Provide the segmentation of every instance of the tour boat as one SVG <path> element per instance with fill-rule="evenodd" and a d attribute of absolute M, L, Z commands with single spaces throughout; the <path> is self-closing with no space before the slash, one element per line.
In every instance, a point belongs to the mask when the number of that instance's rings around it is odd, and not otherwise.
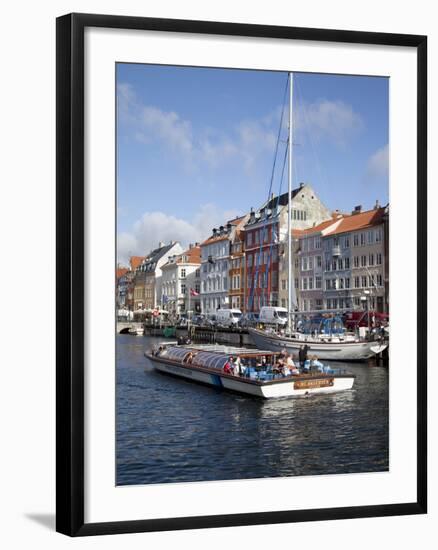
<path fill-rule="evenodd" d="M 162 344 L 162 345 L 145 353 L 145 356 L 157 371 L 219 388 L 266 399 L 285 397 L 296 397 L 349 390 L 353 387 L 355 376 L 343 369 L 332 369 L 326 366 L 315 372 L 302 373 L 285 376 L 273 373 L 273 367 L 279 354 L 270 351 L 252 350 L 244 348 L 230 348 L 223 346 L 180 346 Z M 225 372 L 224 367 L 230 357 L 239 357 L 244 367 L 244 373 L 240 375 Z"/>
<path fill-rule="evenodd" d="M 385 350 L 387 346 L 387 342 L 378 340 L 370 341 L 361 340 L 351 335 L 343 335 L 339 334 L 335 335 L 318 334 L 316 337 L 308 334 L 295 332 L 290 336 L 278 334 L 274 331 L 269 331 L 252 328 L 248 328 L 249 334 L 257 347 L 276 352 L 286 349 L 288 353 L 296 355 L 302 346 L 307 345 L 308 347 L 307 353 L 317 355 L 320 359 L 336 361 L 364 361 L 380 353 Z"/>

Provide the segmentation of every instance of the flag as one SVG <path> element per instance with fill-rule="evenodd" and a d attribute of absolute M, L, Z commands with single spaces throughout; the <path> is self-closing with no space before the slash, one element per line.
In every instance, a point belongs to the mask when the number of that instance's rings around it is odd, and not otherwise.
<path fill-rule="evenodd" d="M 164 295 L 162 295 L 162 302 L 163 304 L 168 303 L 169 299 L 168 296 Z"/>
<path fill-rule="evenodd" d="M 190 295 L 193 296 L 199 296 L 199 292 L 198 292 L 195 290 L 191 288 L 190 289 Z"/>

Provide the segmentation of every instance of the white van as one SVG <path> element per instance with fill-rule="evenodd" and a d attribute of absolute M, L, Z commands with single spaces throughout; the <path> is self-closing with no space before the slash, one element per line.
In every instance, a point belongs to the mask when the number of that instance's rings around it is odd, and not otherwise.
<path fill-rule="evenodd" d="M 230 327 L 238 325 L 239 320 L 242 316 L 242 312 L 238 309 L 218 309 L 216 312 L 216 323 L 219 325 Z"/>
<path fill-rule="evenodd" d="M 286 308 L 281 307 L 277 307 L 263 306 L 260 310 L 259 318 L 259 322 L 268 325 L 277 325 L 283 327 L 287 325 L 288 321 L 288 312 Z"/>

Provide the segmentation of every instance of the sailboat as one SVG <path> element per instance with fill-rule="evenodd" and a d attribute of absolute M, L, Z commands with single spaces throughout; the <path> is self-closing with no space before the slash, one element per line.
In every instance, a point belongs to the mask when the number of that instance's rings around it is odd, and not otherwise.
<path fill-rule="evenodd" d="M 272 329 L 264 330 L 256 328 L 247 329 L 257 348 L 276 352 L 285 349 L 290 353 L 295 354 L 305 345 L 307 349 L 307 353 L 317 355 L 319 359 L 338 361 L 364 361 L 385 350 L 388 344 L 384 341 L 370 341 L 362 340 L 354 335 L 341 332 L 334 334 L 304 334 L 294 330 L 296 313 L 294 310 L 297 303 L 293 281 L 292 260 L 292 218 L 291 214 L 292 196 L 292 179 L 293 157 L 292 153 L 293 121 L 293 104 L 294 76 L 292 71 L 289 75 L 289 125 L 288 148 L 288 320 L 287 331 L 283 334 L 279 334 Z"/>

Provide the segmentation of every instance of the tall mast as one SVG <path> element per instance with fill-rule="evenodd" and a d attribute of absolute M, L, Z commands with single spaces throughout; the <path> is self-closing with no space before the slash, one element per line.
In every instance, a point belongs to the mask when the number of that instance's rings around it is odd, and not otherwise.
<path fill-rule="evenodd" d="M 293 291 L 292 270 L 292 222 L 291 218 L 292 196 L 292 151 L 293 129 L 293 122 L 292 118 L 293 114 L 293 73 L 289 72 L 289 86 L 290 90 L 289 105 L 289 134 L 288 145 L 289 149 L 288 154 L 288 327 L 290 331 L 292 327 L 292 313 L 294 304 L 292 302 Z"/>

